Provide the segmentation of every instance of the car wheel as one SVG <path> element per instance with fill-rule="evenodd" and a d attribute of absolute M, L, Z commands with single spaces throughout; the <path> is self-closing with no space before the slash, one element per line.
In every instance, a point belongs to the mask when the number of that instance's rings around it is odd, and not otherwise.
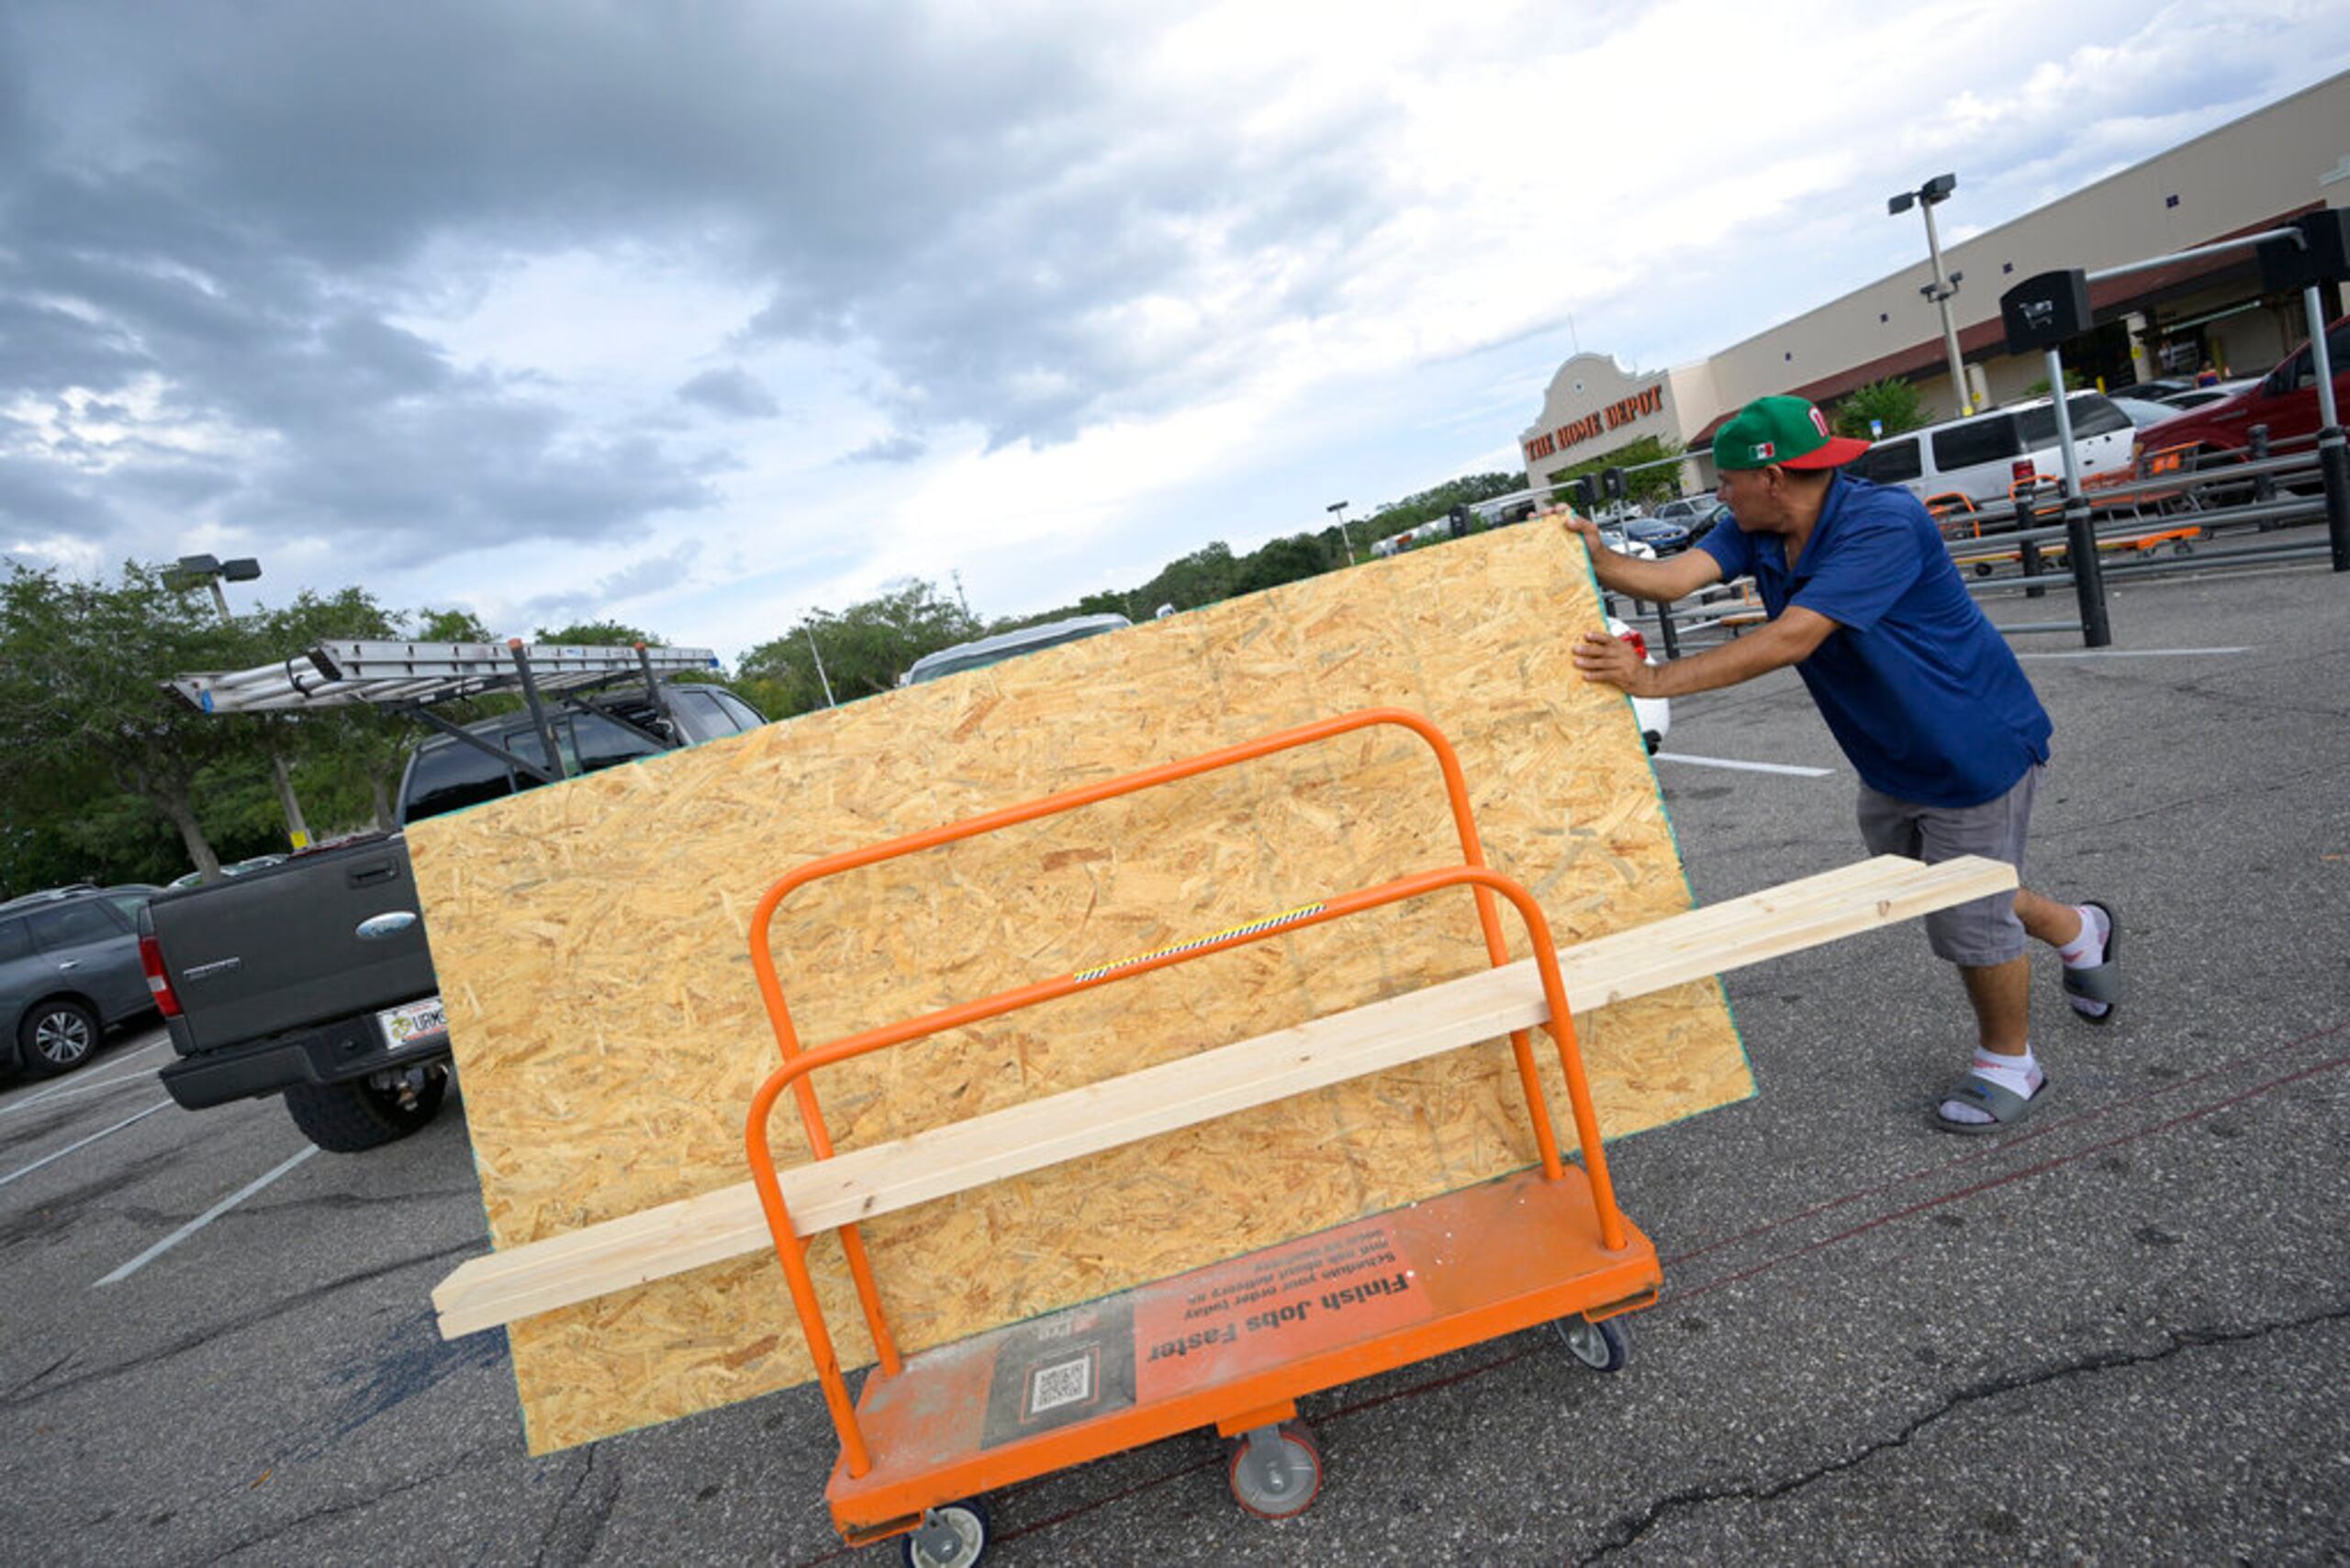
<path fill-rule="evenodd" d="M 81 1067 L 95 1051 L 101 1034 L 98 1020 L 89 1009 L 74 1002 L 60 1000 L 41 1003 L 26 1015 L 19 1028 L 19 1058 L 27 1071 L 40 1077 L 57 1076 Z"/>
<path fill-rule="evenodd" d="M 323 1085 L 301 1084 L 287 1088 L 283 1098 L 295 1124 L 313 1144 L 329 1152 L 360 1153 L 412 1135 L 434 1119 L 445 1095 L 448 1075 L 444 1066 L 431 1066 L 395 1074 Z M 374 1079 L 387 1077 L 392 1081 L 378 1084 Z"/>

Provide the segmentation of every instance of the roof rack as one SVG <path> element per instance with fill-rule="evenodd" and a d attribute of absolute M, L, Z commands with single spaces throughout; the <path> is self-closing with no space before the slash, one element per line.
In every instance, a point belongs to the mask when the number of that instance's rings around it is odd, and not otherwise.
<path fill-rule="evenodd" d="M 380 641 L 323 641 L 296 657 L 240 671 L 197 672 L 160 683 L 186 704 L 207 713 L 293 713 L 365 705 L 414 717 L 433 730 L 498 759 L 542 783 L 568 778 L 572 767 L 556 743 L 543 695 L 555 695 L 562 706 L 591 710 L 666 750 L 676 740 L 588 696 L 592 689 L 633 678 L 643 679 L 645 698 L 660 720 L 668 716 L 661 678 L 720 668 L 718 656 L 707 648 L 549 644 L 527 645 L 516 637 L 503 644 Z M 539 759 L 527 758 L 432 711 L 437 703 L 507 691 L 520 691 L 543 749 Z"/>
<path fill-rule="evenodd" d="M 498 691 L 566 691 L 599 686 L 637 675 L 646 680 L 719 668 L 720 660 L 710 648 L 525 644 L 519 638 L 498 644 L 375 641 L 324 641 L 292 658 L 243 670 L 191 673 L 162 684 L 191 707 L 208 713 L 297 712 L 362 704 L 405 710 Z"/>

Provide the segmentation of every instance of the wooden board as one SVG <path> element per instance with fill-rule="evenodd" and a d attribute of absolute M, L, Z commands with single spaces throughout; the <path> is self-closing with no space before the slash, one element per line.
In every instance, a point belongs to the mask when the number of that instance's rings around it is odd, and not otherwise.
<path fill-rule="evenodd" d="M 795 1234 L 806 1238 L 1081 1157 L 1547 1023 L 1551 1014 L 1531 958 L 959 1122 L 779 1171 Z M 2017 887 L 2012 866 L 1974 856 L 1932 865 L 1886 856 L 1565 949 L 1558 955 L 1570 1012 L 1584 1020 L 1596 1008 Z M 467 1261 L 432 1294 L 443 1337 L 460 1337 L 772 1246 L 771 1235 L 754 1185 L 750 1182 Z"/>
<path fill-rule="evenodd" d="M 1679 913 L 1689 902 L 1651 770 L 1623 699 L 1576 678 L 1569 650 L 1601 617 L 1581 544 L 1542 523 L 1416 552 L 418 824 L 408 834 L 452 1027 L 493 1242 L 509 1248 L 741 1182 L 743 1111 L 775 1052 L 746 958 L 747 914 L 775 876 L 816 857 L 1360 707 L 1396 704 L 1430 716 L 1460 748 L 1489 858 L 1532 886 L 1563 946 Z M 1458 857 L 1433 761 L 1416 737 L 1379 730 L 805 889 L 778 917 L 776 955 L 803 1040 L 811 1044 L 1001 988 L 1122 958 Z M 887 1216 L 864 1227 L 901 1343 L 916 1350 L 1523 1167 L 1533 1155 L 1505 1043 L 1372 1076 Z M 838 1069 L 819 1084 L 837 1146 L 868 1147 L 1484 968 L 1466 892 L 1244 947 Z M 801 1383 L 811 1374 L 773 1260 L 748 1256 L 534 1317 L 509 1330 L 527 1427 L 538 1452 Z M 1593 1018 L 1584 1041 L 1604 1125 L 1616 1137 L 1746 1096 L 1752 1086 L 1717 985 L 1697 982 L 1622 1003 Z M 845 1361 L 869 1357 L 834 1242 L 814 1250 Z M 775 1118 L 780 1158 L 806 1158 L 795 1115 Z"/>

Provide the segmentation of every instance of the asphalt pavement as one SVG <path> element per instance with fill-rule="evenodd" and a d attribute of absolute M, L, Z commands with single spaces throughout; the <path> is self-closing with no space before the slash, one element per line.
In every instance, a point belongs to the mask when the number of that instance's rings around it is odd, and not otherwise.
<path fill-rule="evenodd" d="M 2023 1128 L 1975 1140 L 1933 1131 L 1929 1108 L 1971 1044 L 1958 983 L 1908 924 L 1731 974 L 1726 980 L 1761 1095 L 1613 1146 L 1618 1191 L 1665 1259 L 1662 1300 L 1634 1318 L 1631 1364 L 1605 1377 L 1574 1362 L 1547 1328 L 1493 1342 L 1307 1401 L 1328 1482 L 1310 1512 L 1276 1526 L 1240 1514 L 1226 1495 L 1217 1444 L 1194 1433 L 993 1496 L 994 1563 L 2171 1562 L 2339 1562 L 2350 1559 L 2350 578 L 2306 568 L 2130 585 L 2113 597 L 2114 651 L 2089 657 L 2068 637 L 2018 641 L 2058 728 L 2025 879 L 2052 897 L 2104 899 L 2121 916 L 2130 992 L 2109 1028 L 2071 1019 L 2048 954 L 2038 958 L 2035 1032 L 2052 1096 Z M 17 1563 L 622 1563 L 894 1562 L 895 1544 L 845 1554 L 821 1504 L 835 1439 L 812 1386 L 536 1460 L 526 1457 L 503 1336 L 439 1340 L 427 1293 L 486 1233 L 460 1117 L 366 1157 L 315 1156 L 274 1101 L 190 1114 L 166 1104 L 151 1076 L 169 1050 L 151 1028 L 121 1036 L 78 1075 L 0 1090 L 0 1548 Z M 1660 777 L 1699 900 L 1721 899 L 1859 858 L 1851 773 L 1791 674 L 1679 703 Z M 1996 620 L 2057 618 L 2055 597 L 1994 607 Z M 1817 776 L 1713 766 L 1723 761 L 1828 770 Z"/>

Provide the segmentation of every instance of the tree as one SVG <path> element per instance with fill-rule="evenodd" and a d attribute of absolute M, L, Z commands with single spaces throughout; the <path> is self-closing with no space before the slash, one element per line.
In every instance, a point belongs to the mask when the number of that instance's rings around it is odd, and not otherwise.
<path fill-rule="evenodd" d="M 669 645 L 660 635 L 608 620 L 581 622 L 553 630 L 542 628 L 534 633 L 533 642 L 543 644 L 596 646 L 631 646 L 640 642 L 651 646 Z"/>
<path fill-rule="evenodd" d="M 164 693 L 161 680 L 185 671 L 247 667 L 251 644 L 237 627 L 221 623 L 205 594 L 167 588 L 158 568 L 128 562 L 118 585 L 73 582 L 13 564 L 0 592 L 0 782 L 14 819 L 18 801 L 56 805 L 75 789 L 107 785 L 132 796 L 177 830 L 190 860 L 211 875 L 218 862 L 196 810 L 196 781 L 205 767 L 236 756 L 259 761 L 262 737 L 254 731 L 239 731 Z"/>
<path fill-rule="evenodd" d="M 1834 424 L 1839 435 L 1873 441 L 1919 428 L 1933 421 L 1932 411 L 1924 405 L 1914 384 L 1897 377 L 1889 377 L 1857 387 L 1843 397 L 1835 407 Z M 1873 420 L 1882 426 L 1873 430 Z"/>
<path fill-rule="evenodd" d="M 2089 382 L 2086 373 L 2076 367 L 2065 366 L 2064 373 L 2067 392 L 2080 391 L 2087 388 Z M 2043 375 L 2030 382 L 2025 388 L 2025 397 L 2044 397 L 2049 395 L 2051 384 L 2047 376 Z"/>
<path fill-rule="evenodd" d="M 753 648 L 741 661 L 742 689 L 771 717 L 788 716 L 823 706 L 827 681 L 835 700 L 846 700 L 891 689 L 907 668 L 922 655 L 979 636 L 981 625 L 958 601 L 942 596 L 932 583 L 911 579 L 838 615 L 819 610 L 805 617 L 786 634 Z M 811 637 L 822 658 L 822 678 L 817 674 Z"/>
<path fill-rule="evenodd" d="M 1272 541 L 1249 554 L 1240 564 L 1233 584 L 1234 594 L 1252 592 L 1319 575 L 1343 561 L 1342 555 L 1334 560 L 1328 546 L 1317 534 L 1301 533 Z"/>
<path fill-rule="evenodd" d="M 1668 461 L 1683 455 L 1682 446 L 1651 434 L 1555 473 L 1550 482 L 1560 484 L 1614 466 L 1630 469 L 1641 465 L 1652 465 L 1627 474 L 1628 498 L 1635 501 L 1672 499 L 1681 493 L 1679 467 Z"/>

